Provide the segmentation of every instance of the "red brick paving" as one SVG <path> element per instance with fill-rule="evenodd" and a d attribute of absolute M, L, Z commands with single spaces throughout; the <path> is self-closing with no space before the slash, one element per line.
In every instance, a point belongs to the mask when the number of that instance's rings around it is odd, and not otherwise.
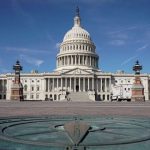
<path fill-rule="evenodd" d="M 144 102 L 140 103 L 134 102 L 87 102 L 81 103 L 83 102 L 50 102 L 46 101 L 42 102 L 15 102 L 1 101 L 0 104 L 0 117 L 17 116 L 32 116 L 51 115 L 100 115 L 107 115 L 136 116 L 145 116 L 150 117 L 150 102 Z"/>

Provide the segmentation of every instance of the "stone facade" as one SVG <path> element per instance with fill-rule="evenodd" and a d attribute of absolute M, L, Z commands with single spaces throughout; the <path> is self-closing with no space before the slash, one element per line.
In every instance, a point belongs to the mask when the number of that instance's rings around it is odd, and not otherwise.
<path fill-rule="evenodd" d="M 66 33 L 62 42 L 60 46 L 60 50 L 56 58 L 56 70 L 52 72 L 48 73 L 39 73 L 35 72 L 29 73 L 21 73 L 21 82 L 23 86 L 24 100 L 42 100 L 65 101 L 69 100 L 76 101 L 82 101 L 86 98 L 87 101 L 110 101 L 117 98 L 127 99 L 131 99 L 131 88 L 134 81 L 134 74 L 116 73 L 105 73 L 100 70 L 98 65 L 99 63 L 99 57 L 96 51 L 96 47 L 93 42 L 91 38 L 89 33 L 81 26 L 81 21 L 79 11 L 74 18 L 74 24 L 72 28 Z M 9 73 L 5 74 L 0 74 L 0 99 L 4 99 L 11 100 L 11 85 L 14 78 L 14 74 Z M 141 80 L 144 87 L 145 100 L 150 100 L 150 75 L 146 74 L 140 74 Z M 84 97 L 81 99 L 77 98 L 78 97 Z M 76 96 L 77 99 L 74 99 Z"/>

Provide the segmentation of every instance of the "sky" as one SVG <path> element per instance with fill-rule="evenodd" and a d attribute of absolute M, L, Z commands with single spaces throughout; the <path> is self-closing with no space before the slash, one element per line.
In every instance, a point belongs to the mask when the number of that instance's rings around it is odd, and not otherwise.
<path fill-rule="evenodd" d="M 0 0 L 0 73 L 6 73 L 13 72 L 12 67 L 18 59 L 23 67 L 23 72 L 29 72 L 32 70 L 37 70 L 40 72 L 52 72 L 56 67 L 56 56 L 59 51 L 59 44 L 61 43 L 66 32 L 72 28 L 76 7 L 78 6 L 80 10 L 80 14 L 82 22 L 82 27 L 90 33 L 92 40 L 95 44 L 97 53 L 99 56 L 99 69 L 105 72 L 115 72 L 118 70 L 123 70 L 127 73 L 133 73 L 132 68 L 137 59 L 143 67 L 142 73 L 150 73 L 150 0 Z"/>

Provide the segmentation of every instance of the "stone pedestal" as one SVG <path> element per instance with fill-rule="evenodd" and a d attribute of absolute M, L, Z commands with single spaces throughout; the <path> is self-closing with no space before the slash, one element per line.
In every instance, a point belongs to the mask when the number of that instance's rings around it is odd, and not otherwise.
<path fill-rule="evenodd" d="M 135 82 L 133 83 L 132 90 L 132 94 L 131 101 L 145 101 L 144 90 L 144 88 L 142 84 L 141 80 L 139 76 L 135 76 Z"/>
<path fill-rule="evenodd" d="M 23 101 L 23 87 L 21 83 L 18 84 L 14 83 L 13 82 L 11 89 L 11 100 L 16 101 Z"/>

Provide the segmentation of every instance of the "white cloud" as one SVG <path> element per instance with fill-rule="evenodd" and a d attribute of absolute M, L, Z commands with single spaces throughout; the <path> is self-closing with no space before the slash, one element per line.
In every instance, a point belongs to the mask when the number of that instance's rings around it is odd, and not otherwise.
<path fill-rule="evenodd" d="M 125 65 L 134 59 L 138 57 L 138 55 L 134 55 L 134 56 L 128 58 L 121 63 L 121 66 Z"/>
<path fill-rule="evenodd" d="M 150 24 L 144 24 L 142 25 L 135 25 L 127 27 L 122 27 L 119 29 L 109 32 L 109 34 L 114 34 L 121 33 L 125 31 L 128 31 L 138 29 L 144 29 L 150 26 Z"/>
<path fill-rule="evenodd" d="M 17 47 L 0 47 L 0 49 L 7 51 L 17 51 L 23 53 L 21 52 L 32 53 L 50 53 L 50 51 L 48 50 L 43 50 L 33 49 L 27 48 L 23 48 L 19 47 L 21 48 Z"/>
<path fill-rule="evenodd" d="M 108 33 L 109 37 L 115 39 L 113 38 L 117 39 L 115 38 L 120 39 L 128 39 L 128 35 L 125 33 L 114 33 L 116 34 L 112 33 Z"/>
<path fill-rule="evenodd" d="M 55 46 L 57 50 L 58 49 L 59 49 L 61 43 L 59 42 L 58 43 L 57 42 Z"/>
<path fill-rule="evenodd" d="M 26 23 L 30 24 L 29 25 L 34 23 L 34 19 L 33 18 L 28 12 L 29 11 L 25 11 L 25 8 L 24 10 L 22 6 L 23 4 L 18 0 L 13 0 L 11 1 L 12 7 L 12 9 L 18 13 L 16 14 L 19 14 L 26 18 Z"/>
<path fill-rule="evenodd" d="M 150 44 L 145 44 L 145 45 L 137 49 L 137 51 L 142 51 L 146 49 L 149 45 Z"/>
<path fill-rule="evenodd" d="M 125 41 L 123 40 L 113 40 L 109 43 L 112 45 L 117 46 L 121 46 L 125 44 Z"/>
<path fill-rule="evenodd" d="M 20 59 L 28 63 L 29 64 L 31 64 L 39 67 L 40 65 L 44 63 L 44 61 L 43 60 L 32 57 L 31 57 L 27 55 L 22 55 L 21 53 L 20 58 Z"/>

